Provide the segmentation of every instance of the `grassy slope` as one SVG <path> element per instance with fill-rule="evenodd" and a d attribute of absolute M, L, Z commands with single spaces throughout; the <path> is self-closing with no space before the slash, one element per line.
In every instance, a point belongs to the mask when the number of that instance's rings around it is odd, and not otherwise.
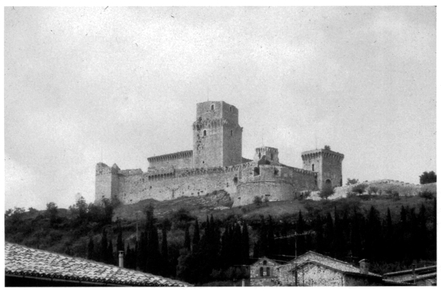
<path fill-rule="evenodd" d="M 306 219 L 310 215 L 333 213 L 334 208 L 347 207 L 353 205 L 359 205 L 362 210 L 368 211 L 372 205 L 379 211 L 382 217 L 390 207 L 394 221 L 399 218 L 401 206 L 406 206 L 418 208 L 425 200 L 417 196 L 403 196 L 393 199 L 385 195 L 381 195 L 361 198 L 352 198 L 323 201 L 306 200 L 302 201 L 283 201 L 264 203 L 259 207 L 252 205 L 228 208 L 220 210 L 215 209 L 220 205 L 231 206 L 231 201 L 225 192 L 221 191 L 219 193 L 198 197 L 184 197 L 173 200 L 165 201 L 144 200 L 136 204 L 119 206 L 115 211 L 114 218 L 122 218 L 123 234 L 124 240 L 134 239 L 136 231 L 136 215 L 138 211 L 139 228 L 141 232 L 145 218 L 143 211 L 151 202 L 155 208 L 155 216 L 159 221 L 164 218 L 169 217 L 176 211 L 182 208 L 189 210 L 192 216 L 197 217 L 200 222 L 205 221 L 206 217 L 212 215 L 217 219 L 222 221 L 227 220 L 244 219 L 251 224 L 259 222 L 262 215 L 266 217 L 270 215 L 275 219 L 287 218 L 292 221 L 296 220 L 298 212 L 302 211 Z M 65 230 L 61 227 L 54 230 L 42 225 L 30 233 L 23 234 L 24 238 L 16 242 L 57 252 L 64 252 L 67 244 L 71 245 L 74 253 L 79 256 L 86 256 L 88 236 L 78 236 Z M 174 229 L 169 238 L 169 242 L 180 246 L 183 240 L 184 234 L 182 229 Z M 97 244 L 100 239 L 100 230 L 96 230 L 94 236 Z M 30 223 L 36 214 L 27 215 L 26 220 Z M 60 216 L 67 216 L 67 211 L 61 209 Z M 6 239 L 13 238 L 16 234 L 6 234 Z M 49 237 L 56 235 L 59 239 L 55 241 Z M 423 187 L 436 187 L 433 184 Z M 433 200 L 428 202 L 433 204 Z M 116 233 L 113 238 L 116 239 Z"/>

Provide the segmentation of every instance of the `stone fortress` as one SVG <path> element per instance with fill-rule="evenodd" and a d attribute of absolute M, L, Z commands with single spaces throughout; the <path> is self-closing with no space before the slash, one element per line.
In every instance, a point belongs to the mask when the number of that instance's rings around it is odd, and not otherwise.
<path fill-rule="evenodd" d="M 229 193 L 233 201 L 233 206 L 251 204 L 256 196 L 272 201 L 291 200 L 304 191 L 313 191 L 322 189 L 324 185 L 328 184 L 334 187 L 342 185 L 342 161 L 345 155 L 332 151 L 328 145 L 323 149 L 319 149 L 308 151 L 302 153 L 303 169 L 288 166 L 279 162 L 278 149 L 264 146 L 256 149 L 253 160 L 242 158 L 242 133 L 243 129 L 239 124 L 239 112 L 237 108 L 222 101 L 208 101 L 197 104 L 196 120 L 193 124 L 193 150 L 182 151 L 148 158 L 149 165 L 146 173 L 139 169 L 121 170 L 115 163 L 111 168 L 103 163 L 97 163 L 96 170 L 95 201 L 116 198 L 127 205 L 146 199 L 164 200 L 173 199 L 183 196 L 197 196 L 209 194 L 216 190 L 224 190 Z"/>

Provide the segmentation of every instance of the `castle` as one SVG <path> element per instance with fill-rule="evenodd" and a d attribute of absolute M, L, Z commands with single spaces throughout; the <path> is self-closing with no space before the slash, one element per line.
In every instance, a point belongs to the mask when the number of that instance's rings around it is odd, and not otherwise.
<path fill-rule="evenodd" d="M 328 145 L 325 148 L 302 152 L 303 169 L 288 166 L 279 162 L 278 149 L 264 146 L 256 149 L 253 160 L 242 158 L 242 133 L 243 129 L 239 124 L 239 112 L 237 108 L 222 101 L 208 101 L 197 104 L 196 120 L 193 124 L 193 150 L 182 151 L 148 158 L 149 165 L 146 173 L 139 169 L 121 170 L 115 163 L 111 168 L 103 163 L 97 163 L 96 171 L 95 200 L 118 198 L 122 203 L 131 204 L 149 198 L 160 200 L 165 200 L 177 198 L 181 196 L 198 196 L 207 194 L 217 190 L 224 190 L 230 194 L 234 206 L 251 204 L 256 196 L 272 201 L 285 200 L 292 200 L 304 190 L 321 190 L 326 183 L 334 187 L 342 185 L 342 161 L 345 155 L 332 151 Z"/>

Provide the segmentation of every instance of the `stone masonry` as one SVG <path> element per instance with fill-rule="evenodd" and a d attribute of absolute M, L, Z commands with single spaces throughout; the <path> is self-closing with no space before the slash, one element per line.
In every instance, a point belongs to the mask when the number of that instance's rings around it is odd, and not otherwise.
<path fill-rule="evenodd" d="M 279 153 L 276 148 L 268 147 L 257 147 L 252 161 L 242 157 L 242 133 L 243 129 L 239 124 L 239 113 L 237 108 L 222 101 L 208 101 L 197 104 L 196 120 L 193 124 L 193 149 L 174 153 L 151 157 L 146 160 L 150 163 L 146 173 L 140 169 L 122 170 L 115 164 L 111 167 L 99 162 L 96 166 L 96 177 L 95 200 L 118 198 L 122 203 L 131 204 L 149 198 L 160 200 L 174 199 L 183 196 L 196 196 L 205 195 L 216 190 L 224 190 L 229 193 L 234 202 L 234 206 L 251 204 L 256 196 L 273 201 L 294 199 L 300 192 L 308 190 L 320 190 L 326 182 L 334 186 L 341 186 L 342 176 L 342 165 L 343 155 L 333 151 L 327 146 L 323 149 L 315 150 L 302 153 L 303 169 L 287 166 L 279 162 Z"/>

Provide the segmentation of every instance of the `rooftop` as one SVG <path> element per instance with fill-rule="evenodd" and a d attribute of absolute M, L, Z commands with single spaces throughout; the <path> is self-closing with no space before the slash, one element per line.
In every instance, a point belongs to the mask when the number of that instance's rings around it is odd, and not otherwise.
<path fill-rule="evenodd" d="M 189 286 L 189 284 L 182 282 L 150 274 L 105 264 L 80 258 L 72 257 L 31 248 L 11 243 L 5 242 L 5 272 L 6 276 L 24 276 L 45 279 L 62 279 L 74 282 L 84 282 L 97 283 L 101 285 L 151 286 L 175 286 L 180 287 Z"/>

